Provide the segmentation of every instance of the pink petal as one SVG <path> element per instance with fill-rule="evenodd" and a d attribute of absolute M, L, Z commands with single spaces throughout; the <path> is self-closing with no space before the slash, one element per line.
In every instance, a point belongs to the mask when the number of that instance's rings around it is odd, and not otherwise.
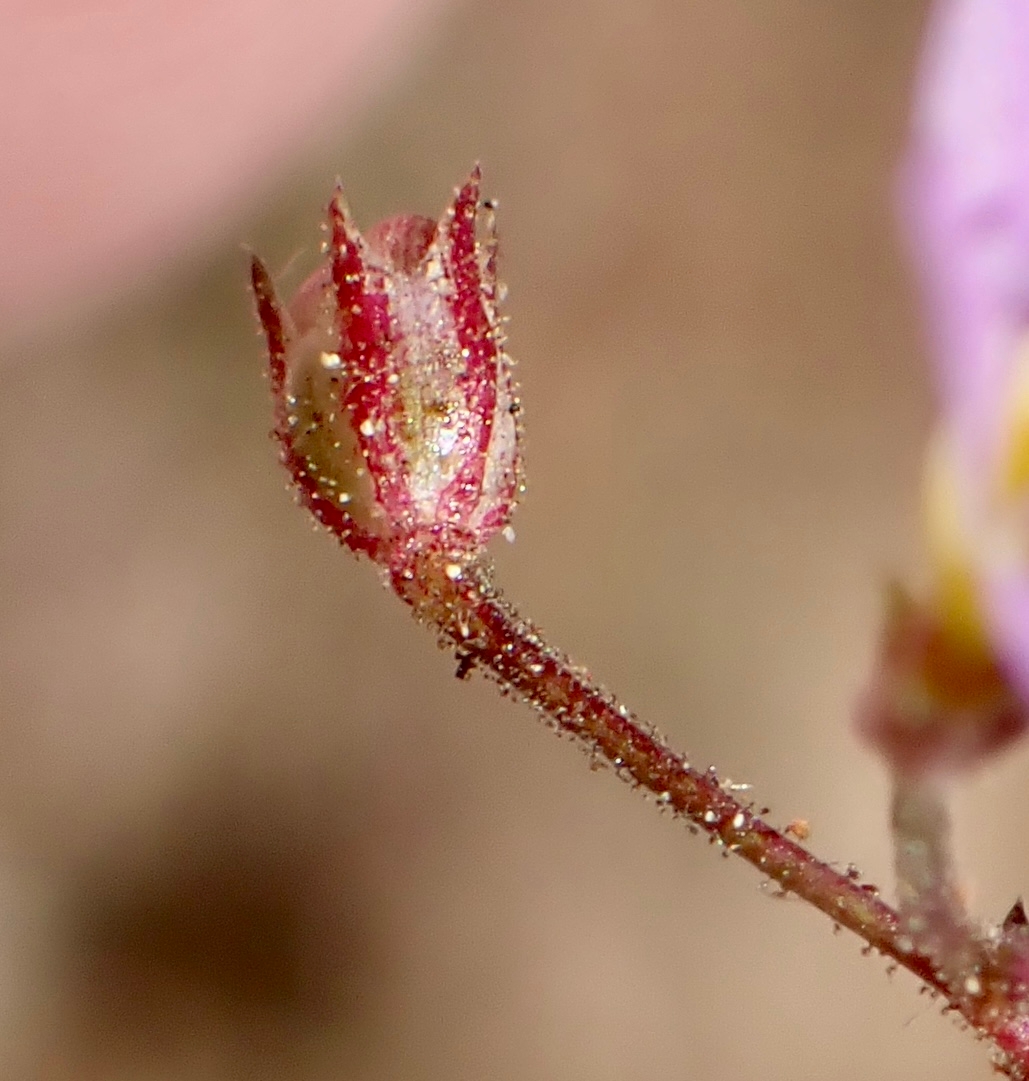
<path fill-rule="evenodd" d="M 927 29 L 925 50 L 916 89 L 910 150 L 904 173 L 903 210 L 913 236 L 913 253 L 926 291 L 930 332 L 934 340 L 944 407 L 963 449 L 979 468 L 986 468 L 995 450 L 999 414 L 1007 388 L 1014 338 L 1025 329 L 1029 308 L 1029 4 L 1024 0 L 946 0 L 935 7 Z"/>
<path fill-rule="evenodd" d="M 427 14 L 444 0 L 181 0 L 74 2 L 70 0 L 14 0 L 6 5 L 0 48 L 0 159 L 0 252 L 0 327 L 43 319 L 50 305 L 89 297 L 129 281 L 208 241 L 229 214 L 240 214 L 240 198 L 260 196 L 316 130 L 350 121 L 412 48 Z"/>

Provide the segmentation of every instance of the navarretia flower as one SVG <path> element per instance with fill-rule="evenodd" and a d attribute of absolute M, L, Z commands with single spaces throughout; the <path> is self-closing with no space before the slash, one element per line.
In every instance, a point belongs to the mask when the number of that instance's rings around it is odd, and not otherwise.
<path fill-rule="evenodd" d="M 519 405 L 497 306 L 496 249 L 491 204 L 481 201 L 478 166 L 439 221 L 412 215 L 393 217 L 361 236 L 338 189 L 329 207 L 327 263 L 307 279 L 286 308 L 277 301 L 269 275 L 258 259 L 252 261 L 252 280 L 259 318 L 268 344 L 270 381 L 276 407 L 274 436 L 301 501 L 344 545 L 389 566 L 410 546 L 434 546 L 471 556 L 507 525 L 522 488 Z"/>
<path fill-rule="evenodd" d="M 927 532 L 934 577 L 932 597 L 924 606 L 900 605 L 890 616 L 873 733 L 906 760 L 974 761 L 976 754 L 1000 747 L 1029 728 L 1029 398 L 1029 4 L 1024 0 L 939 0 L 930 15 L 916 89 L 910 142 L 904 166 L 901 213 L 921 282 L 940 391 L 941 420 L 928 457 L 926 492 Z M 891 711 L 894 721 L 906 716 L 908 725 L 885 723 Z"/>

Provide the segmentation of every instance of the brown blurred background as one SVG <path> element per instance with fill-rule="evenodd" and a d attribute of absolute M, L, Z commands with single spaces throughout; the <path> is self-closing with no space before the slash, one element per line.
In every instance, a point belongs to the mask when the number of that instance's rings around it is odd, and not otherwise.
<path fill-rule="evenodd" d="M 269 407 L 238 240 L 298 277 L 316 261 L 321 210 L 337 172 L 362 223 L 402 210 L 436 214 L 477 158 L 501 207 L 502 263 L 528 421 L 529 494 L 516 520 L 518 542 L 497 552 L 504 587 L 561 644 L 701 763 L 751 783 L 776 820 L 809 819 L 814 850 L 890 885 L 883 774 L 850 731 L 887 574 L 918 572 L 917 480 L 931 404 L 917 324 L 890 217 L 890 185 L 923 3 L 879 0 L 737 0 L 522 2 L 456 5 L 355 133 L 332 132 L 290 176 L 254 178 L 254 190 L 275 192 L 266 209 L 226 227 L 234 242 L 82 325 L 56 324 L 9 359 L 0 403 L 0 762 L 0 1077 L 19 1079 L 580 1080 L 988 1078 L 987 1055 L 923 996 L 800 903 L 776 902 L 752 871 L 712 852 L 480 681 L 465 684 L 368 568 L 343 555 L 293 507 L 268 437 Z M 1024 754 L 1010 758 L 962 794 L 960 844 L 977 910 L 998 919 L 1028 881 Z"/>

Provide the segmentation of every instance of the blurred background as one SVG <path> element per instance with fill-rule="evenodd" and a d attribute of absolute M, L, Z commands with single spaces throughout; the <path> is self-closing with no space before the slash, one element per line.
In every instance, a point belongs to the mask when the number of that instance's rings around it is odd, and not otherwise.
<path fill-rule="evenodd" d="M 270 410 L 241 244 L 296 282 L 317 262 L 320 216 L 338 174 L 361 224 L 402 210 L 436 215 L 477 159 L 500 206 L 501 263 L 527 420 L 528 495 L 516 518 L 517 542 L 496 551 L 501 585 L 559 643 L 701 764 L 748 783 L 778 823 L 807 818 L 814 851 L 890 887 L 885 776 L 850 728 L 890 574 L 918 575 L 918 472 L 932 404 L 918 321 L 891 218 L 891 185 L 924 3 L 880 0 L 469 1 L 410 16 L 396 6 L 362 55 L 365 91 L 338 87 L 289 152 L 271 156 L 179 252 L 88 299 L 56 293 L 2 345 L 0 415 L 0 1076 L 15 1079 L 569 1080 L 989 1078 L 988 1056 L 916 988 L 800 903 L 776 900 L 749 867 L 722 858 L 478 679 L 466 684 L 367 567 L 344 555 L 294 508 L 268 436 Z M 962 792 L 958 837 L 974 906 L 998 920 L 1029 880 L 1025 751 L 992 768 Z M 265 78 L 286 93 L 294 72 L 284 64 Z M 206 114 L 189 116 L 202 144 Z"/>

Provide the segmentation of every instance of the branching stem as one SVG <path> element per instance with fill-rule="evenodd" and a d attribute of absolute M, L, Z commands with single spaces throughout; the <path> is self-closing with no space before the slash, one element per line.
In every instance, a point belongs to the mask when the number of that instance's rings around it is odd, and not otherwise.
<path fill-rule="evenodd" d="M 951 982 L 975 970 L 982 952 L 960 897 L 951 860 L 950 821 L 944 782 L 933 775 L 914 777 L 900 774 L 895 778 L 892 806 L 892 831 L 894 840 L 898 903 L 902 929 L 920 951 L 935 959 L 939 970 Z"/>
<path fill-rule="evenodd" d="M 590 674 L 547 643 L 534 625 L 520 617 L 493 586 L 491 570 L 485 562 L 440 553 L 438 547 L 413 545 L 393 562 L 392 586 L 421 620 L 438 630 L 442 644 L 456 650 L 461 675 L 477 667 L 507 690 L 530 703 L 557 732 L 571 736 L 592 755 L 609 763 L 625 781 L 646 791 L 729 852 L 744 858 L 785 891 L 799 897 L 919 978 L 1004 1052 L 1000 1066 L 1013 1078 L 1029 1077 L 1029 1023 L 1013 1007 L 1007 958 L 968 930 L 965 954 L 974 957 L 974 983 L 964 973 L 959 981 L 911 936 L 906 919 L 881 899 L 876 889 L 818 859 L 741 802 L 732 786 L 721 782 L 713 769 L 699 771 L 592 680 Z"/>
<path fill-rule="evenodd" d="M 536 708 L 558 731 L 571 736 L 615 768 L 626 781 L 643 788 L 730 851 L 751 863 L 786 891 L 799 896 L 943 993 L 947 992 L 928 957 L 905 947 L 897 913 L 878 897 L 876 890 L 818 860 L 797 843 L 765 822 L 710 770 L 699 771 L 592 680 L 589 674 L 544 641 L 537 627 L 519 617 L 492 584 L 489 569 L 480 563 L 449 563 L 451 578 L 433 553 L 415 553 L 410 563 L 394 576 L 394 588 L 423 621 L 437 628 L 467 666 L 479 667 Z"/>

